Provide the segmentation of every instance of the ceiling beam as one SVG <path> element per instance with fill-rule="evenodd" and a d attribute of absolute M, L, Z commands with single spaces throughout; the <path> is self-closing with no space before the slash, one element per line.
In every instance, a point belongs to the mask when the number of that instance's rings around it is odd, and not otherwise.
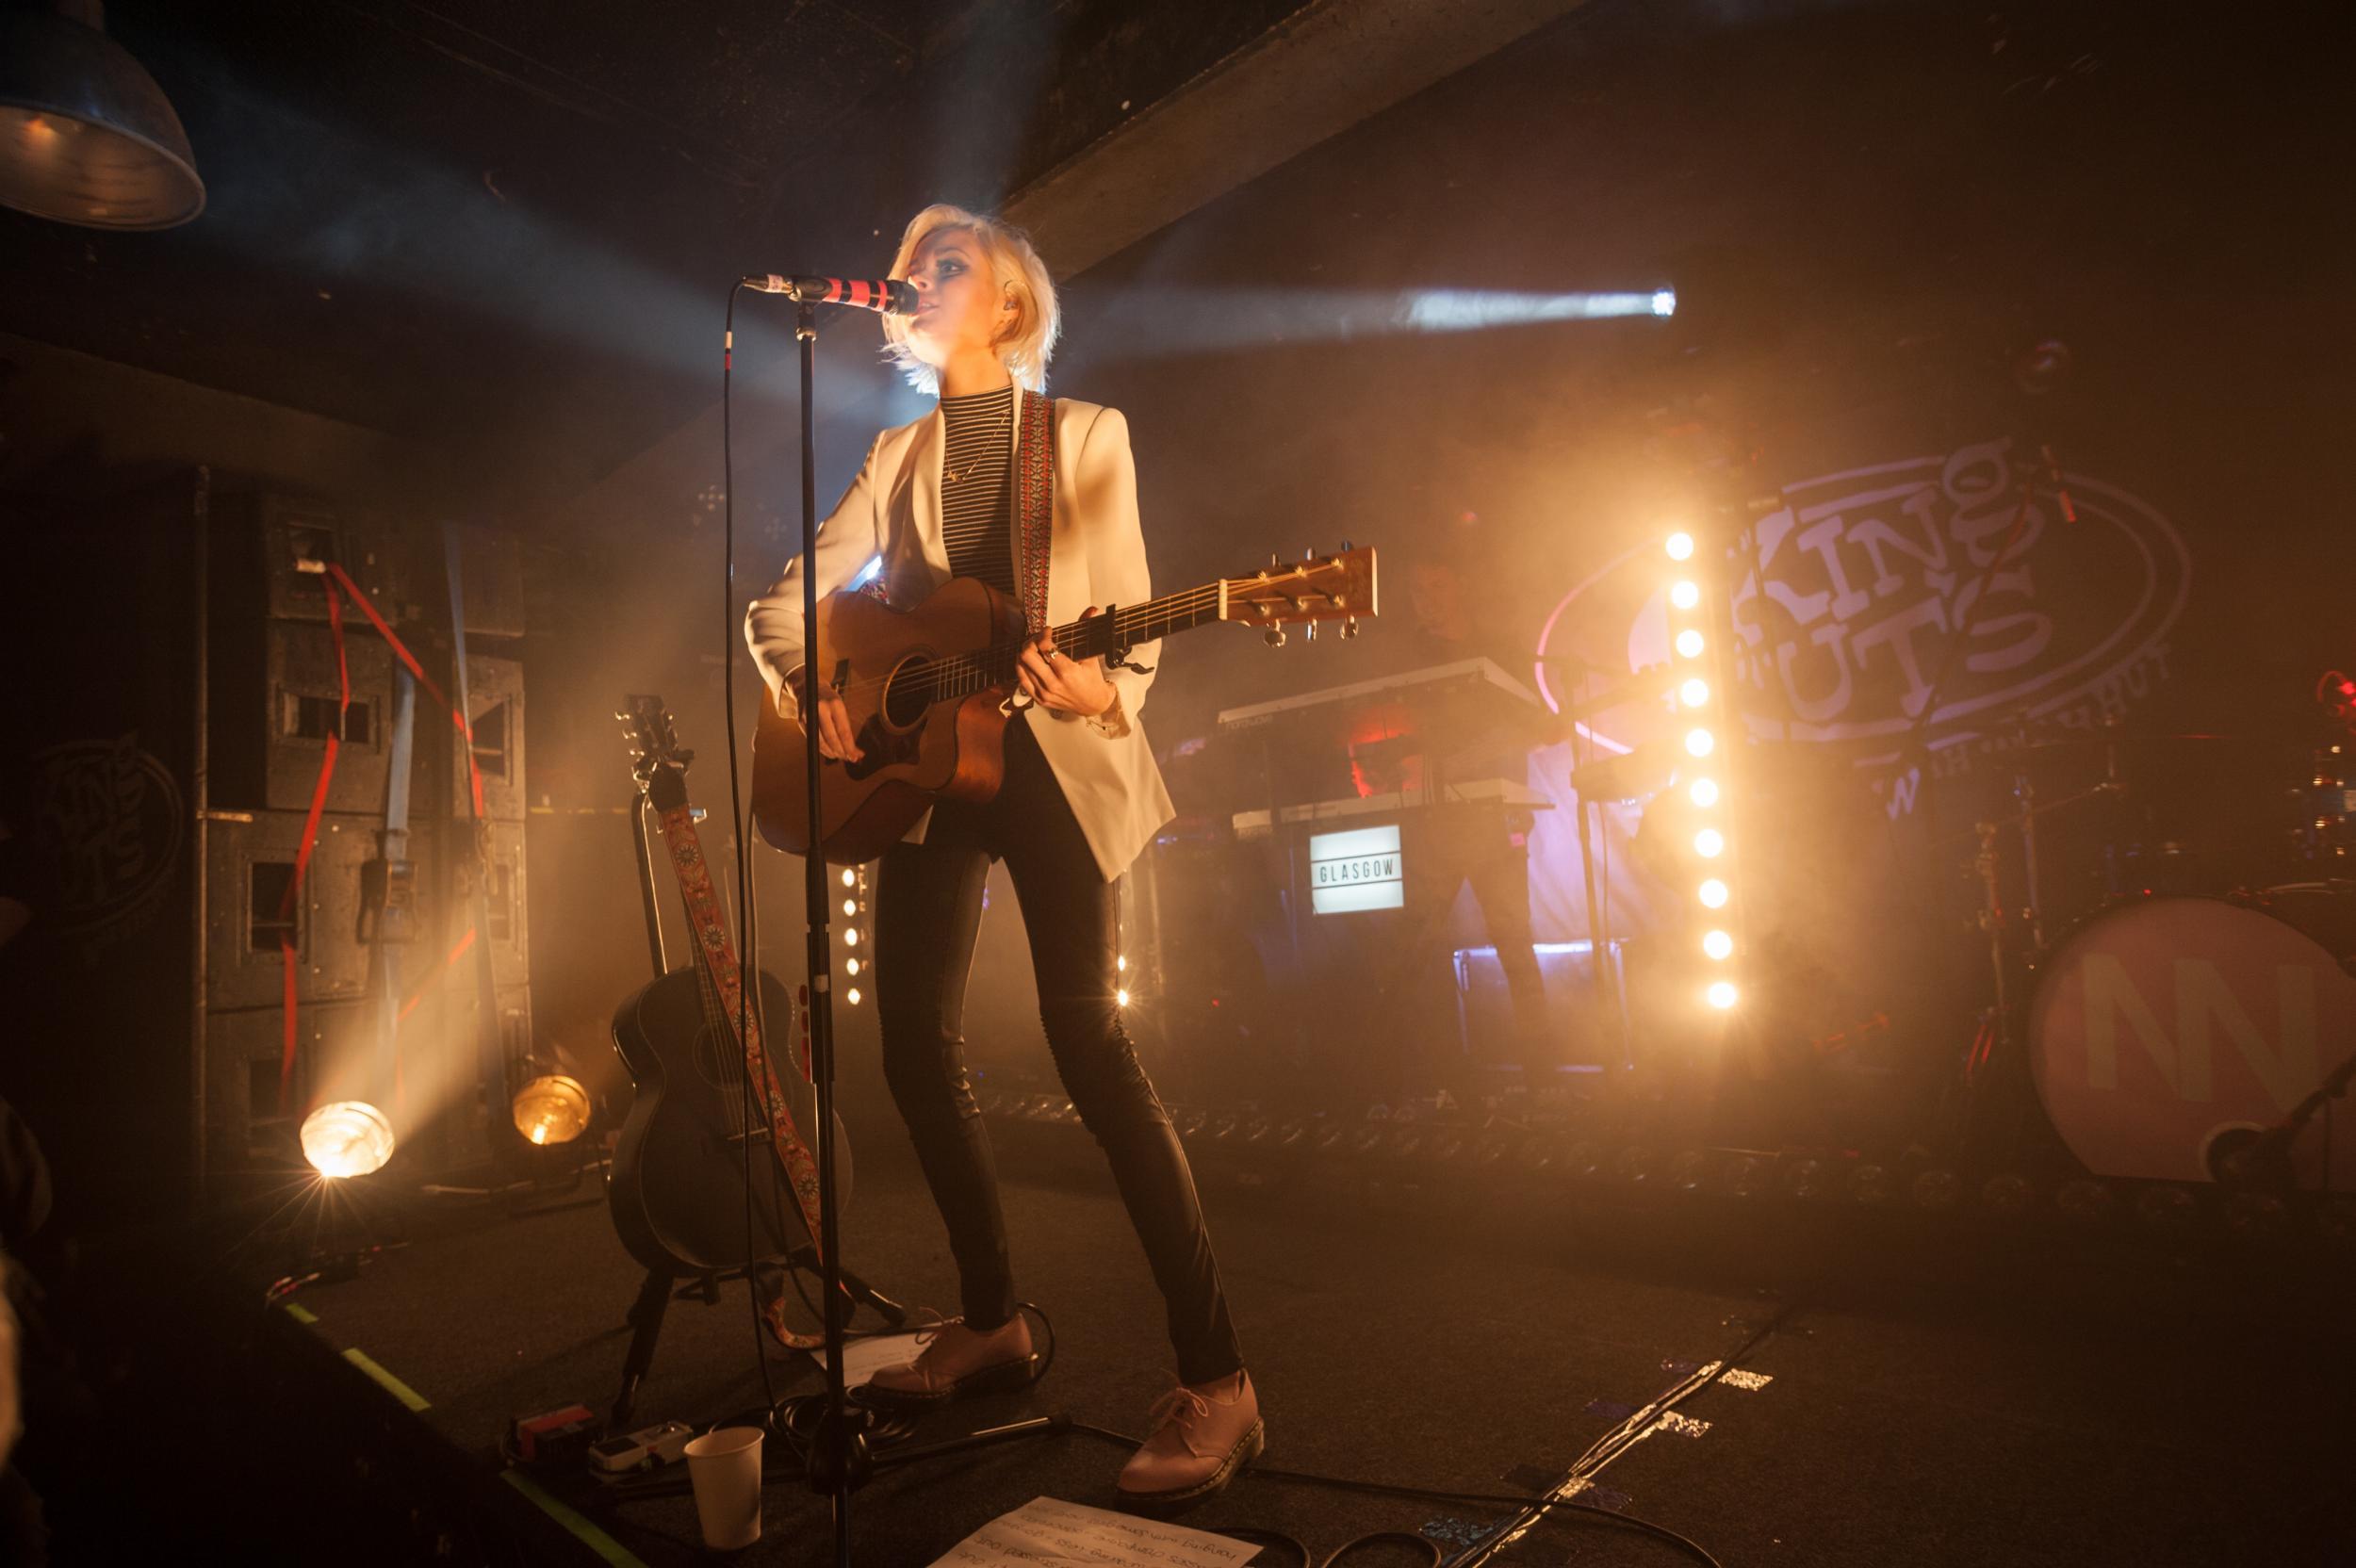
<path fill-rule="evenodd" d="M 1225 57 L 1015 193 L 1003 216 L 1023 227 L 1063 277 L 1079 273 L 1285 161 L 1577 8 L 1583 0 L 1319 0 Z"/>

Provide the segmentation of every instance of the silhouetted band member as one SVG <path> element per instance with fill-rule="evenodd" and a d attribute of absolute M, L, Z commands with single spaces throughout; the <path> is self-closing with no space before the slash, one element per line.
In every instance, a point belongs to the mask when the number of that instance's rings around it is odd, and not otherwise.
<path fill-rule="evenodd" d="M 961 1018 L 990 861 L 1006 860 L 1026 924 L 1047 1039 L 1073 1105 L 1102 1146 L 1165 1300 L 1180 1383 L 1155 1406 L 1156 1429 L 1117 1478 L 1122 1494 L 1170 1502 L 1214 1491 L 1260 1450 L 1262 1431 L 1186 1159 L 1164 1108 L 1138 1064 L 1117 1010 L 1117 878 L 1173 811 L 1137 719 L 1152 674 L 1064 656 L 1044 634 L 1021 655 L 1020 687 L 1035 703 L 1008 723 L 1003 788 L 989 803 L 944 802 L 882 858 L 876 900 L 875 977 L 886 1077 L 944 1222 L 960 1275 L 963 1314 L 928 1333 L 915 1361 L 876 1373 L 867 1398 L 917 1406 L 1027 1381 L 1032 1341 L 1016 1301 L 993 1160 L 964 1063 Z M 883 591 L 895 605 L 920 601 L 951 577 L 979 577 L 1020 602 L 1014 475 L 1025 400 L 1039 397 L 1060 322 L 1053 282 L 1027 239 L 996 220 L 935 204 L 908 223 L 891 271 L 919 291 L 915 315 L 884 319 L 890 353 L 916 387 L 940 396 L 938 411 L 875 437 L 859 474 L 818 533 L 813 568 L 821 595 L 840 590 L 878 555 Z M 1126 420 L 1114 409 L 1065 400 L 1054 405 L 1053 523 L 1046 625 L 1151 598 Z M 746 637 L 774 700 L 794 713 L 802 658 L 802 562 L 798 559 L 747 613 Z M 855 761 L 861 755 L 841 700 L 826 694 L 810 731 L 824 757 Z M 1143 644 L 1132 662 L 1155 664 L 1157 644 Z"/>

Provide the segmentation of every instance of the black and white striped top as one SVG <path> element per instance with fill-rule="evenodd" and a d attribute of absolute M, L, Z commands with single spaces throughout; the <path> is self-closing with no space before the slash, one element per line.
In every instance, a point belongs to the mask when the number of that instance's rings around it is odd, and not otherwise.
<path fill-rule="evenodd" d="M 940 400 L 945 424 L 941 498 L 943 533 L 952 576 L 976 578 L 1018 599 L 1012 549 L 1011 484 L 1011 445 L 1015 390 L 1012 384 L 994 392 Z"/>

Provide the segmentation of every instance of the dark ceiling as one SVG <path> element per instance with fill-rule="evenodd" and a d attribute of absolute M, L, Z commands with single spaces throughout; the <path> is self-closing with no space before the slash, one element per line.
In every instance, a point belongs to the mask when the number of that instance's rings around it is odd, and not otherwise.
<path fill-rule="evenodd" d="M 992 206 L 1299 8 L 1301 0 L 1141 5 L 1115 0 L 701 0 L 692 5 L 582 0 L 118 0 L 107 27 L 155 76 L 183 117 L 210 196 L 199 221 L 166 234 L 101 234 L 0 211 L 0 253 L 14 286 L 0 293 L 0 330 L 418 439 L 481 463 L 492 452 L 528 453 L 549 488 L 582 482 L 710 401 L 722 292 L 742 270 L 880 268 L 893 228 L 929 198 Z"/>

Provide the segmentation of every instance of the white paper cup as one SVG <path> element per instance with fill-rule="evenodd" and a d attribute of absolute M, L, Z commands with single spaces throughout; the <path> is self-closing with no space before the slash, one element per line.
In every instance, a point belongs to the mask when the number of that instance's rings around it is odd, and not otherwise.
<path fill-rule="evenodd" d="M 684 1450 L 705 1546 L 720 1552 L 751 1545 L 760 1538 L 763 1432 L 756 1427 L 722 1428 L 689 1441 Z"/>

